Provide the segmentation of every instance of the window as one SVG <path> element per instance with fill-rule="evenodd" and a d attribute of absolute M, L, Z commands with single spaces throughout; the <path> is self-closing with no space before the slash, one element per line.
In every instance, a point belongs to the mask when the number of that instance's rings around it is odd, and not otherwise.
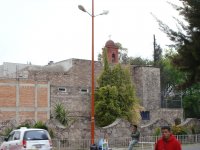
<path fill-rule="evenodd" d="M 24 135 L 24 139 L 27 140 L 48 140 L 49 139 L 48 134 L 46 131 L 40 130 L 35 130 L 31 131 L 26 131 Z"/>
<path fill-rule="evenodd" d="M 150 112 L 148 111 L 143 111 L 142 110 L 141 115 L 142 120 L 150 120 Z"/>
<path fill-rule="evenodd" d="M 87 89 L 83 88 L 79 91 L 81 91 L 81 93 L 88 93 L 90 91 Z"/>
<path fill-rule="evenodd" d="M 20 138 L 20 132 L 19 131 L 15 131 L 15 133 L 13 137 L 14 140 L 19 140 Z"/>
<path fill-rule="evenodd" d="M 12 141 L 13 139 L 14 133 L 16 132 L 11 132 L 8 137 L 8 141 Z"/>
<path fill-rule="evenodd" d="M 58 91 L 62 92 L 66 92 L 66 88 L 62 87 L 60 87 L 59 86 Z"/>
<path fill-rule="evenodd" d="M 115 61 L 115 54 L 113 52 L 112 57 L 112 63 L 116 62 Z"/>

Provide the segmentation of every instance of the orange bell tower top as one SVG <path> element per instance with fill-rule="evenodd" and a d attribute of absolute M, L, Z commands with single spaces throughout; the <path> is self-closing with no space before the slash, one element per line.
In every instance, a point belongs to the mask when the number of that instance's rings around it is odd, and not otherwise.
<path fill-rule="evenodd" d="M 118 47 L 112 40 L 108 40 L 105 45 L 105 47 L 107 50 L 107 52 L 108 62 L 113 64 L 117 64 L 118 62 Z"/>

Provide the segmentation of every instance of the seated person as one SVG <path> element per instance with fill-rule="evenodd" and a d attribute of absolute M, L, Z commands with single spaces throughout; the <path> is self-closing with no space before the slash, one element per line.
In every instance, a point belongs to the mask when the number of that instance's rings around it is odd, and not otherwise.
<path fill-rule="evenodd" d="M 102 137 L 99 141 L 98 146 L 99 149 L 97 150 L 111 150 L 108 145 L 108 135 L 106 132 L 103 139 Z"/>
<path fill-rule="evenodd" d="M 137 128 L 137 125 L 132 125 L 131 127 L 132 131 L 131 135 L 132 139 L 129 144 L 128 150 L 133 150 L 134 145 L 138 143 L 140 135 L 140 133 Z"/>

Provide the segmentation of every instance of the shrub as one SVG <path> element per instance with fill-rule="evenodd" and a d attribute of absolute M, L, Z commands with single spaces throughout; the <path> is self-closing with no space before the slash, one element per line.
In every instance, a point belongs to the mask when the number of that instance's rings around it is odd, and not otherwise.
<path fill-rule="evenodd" d="M 39 121 L 37 122 L 33 125 L 33 128 L 38 128 L 48 130 L 48 127 L 45 125 L 46 124 L 41 121 Z"/>
<path fill-rule="evenodd" d="M 14 128 L 9 128 L 9 127 L 5 129 L 1 134 L 3 136 L 8 136 L 9 134 L 13 129 Z"/>
<path fill-rule="evenodd" d="M 186 128 L 182 126 L 178 126 L 174 125 L 176 126 L 172 126 L 172 133 L 175 135 L 186 135 L 187 133 L 187 128 Z"/>
<path fill-rule="evenodd" d="M 24 123 L 26 124 L 22 124 L 18 126 L 17 125 L 17 129 L 21 129 L 19 128 L 23 127 L 31 128 L 31 125 L 28 123 Z"/>
<path fill-rule="evenodd" d="M 158 128 L 155 128 L 153 135 L 156 136 L 160 136 L 161 134 L 161 130 L 158 126 Z"/>
<path fill-rule="evenodd" d="M 66 125 L 68 124 L 68 119 L 69 121 L 68 117 L 68 113 L 64 106 L 60 103 L 57 103 L 54 108 L 54 111 L 55 119 L 57 119 L 61 124 Z"/>
<path fill-rule="evenodd" d="M 174 121 L 174 122 L 176 126 L 180 124 L 181 124 L 181 119 L 180 118 L 176 118 Z"/>

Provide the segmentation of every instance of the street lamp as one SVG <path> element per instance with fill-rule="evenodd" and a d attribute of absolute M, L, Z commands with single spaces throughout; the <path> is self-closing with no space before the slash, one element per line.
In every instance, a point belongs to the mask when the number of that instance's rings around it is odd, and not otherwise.
<path fill-rule="evenodd" d="M 92 0 L 92 14 L 89 13 L 82 5 L 78 5 L 78 8 L 82 11 L 88 13 L 92 18 L 92 66 L 91 70 L 92 72 L 91 76 L 92 74 L 91 87 L 91 144 L 94 144 L 94 135 L 95 125 L 94 110 L 94 100 L 95 102 L 94 95 L 94 89 L 95 91 L 94 82 L 94 17 L 101 15 L 107 15 L 109 11 L 104 11 L 101 13 L 97 15 L 94 15 L 94 0 Z"/>

